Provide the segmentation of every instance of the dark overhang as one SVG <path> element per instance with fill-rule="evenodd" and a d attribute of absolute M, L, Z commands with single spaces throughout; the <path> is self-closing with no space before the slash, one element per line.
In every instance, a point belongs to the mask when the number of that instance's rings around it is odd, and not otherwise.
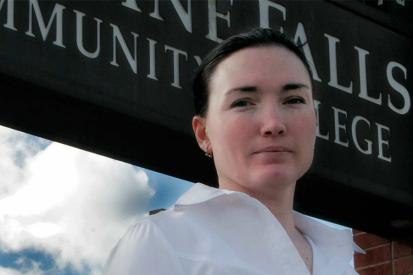
<path fill-rule="evenodd" d="M 405 29 L 403 11 L 413 9 L 407 0 L 398 17 L 391 13 L 391 7 L 384 11 L 357 1 L 188 1 L 43 1 L 31 0 L 24 1 L 2 0 L 0 6 L 0 124 L 192 181 L 216 182 L 212 164 L 199 150 L 191 133 L 192 101 L 190 79 L 201 57 L 221 39 L 255 26 L 280 26 L 304 45 L 306 54 L 312 64 L 319 118 L 319 129 L 315 162 L 310 173 L 300 181 L 297 190 L 296 208 L 313 215 L 364 230 L 407 240 L 413 237 L 413 140 L 411 100 L 413 62 L 409 52 L 413 45 L 410 29 Z"/>

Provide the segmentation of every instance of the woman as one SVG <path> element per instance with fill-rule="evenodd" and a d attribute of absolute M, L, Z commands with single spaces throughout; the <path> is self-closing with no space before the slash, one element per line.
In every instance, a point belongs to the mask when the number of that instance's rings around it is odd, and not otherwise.
<path fill-rule="evenodd" d="M 192 122 L 193 129 L 200 148 L 214 161 L 218 177 L 219 190 L 198 183 L 182 196 L 173 207 L 159 214 L 147 217 L 131 228 L 114 250 L 107 267 L 107 274 L 173 274 L 232 274 L 236 275 L 293 274 L 357 274 L 350 264 L 354 249 L 351 232 L 334 229 L 306 216 L 293 211 L 293 201 L 296 182 L 310 167 L 313 156 L 316 127 L 316 118 L 313 102 L 311 75 L 306 59 L 298 47 L 283 35 L 268 29 L 257 29 L 230 38 L 219 45 L 203 61 L 194 80 L 195 115 Z"/>

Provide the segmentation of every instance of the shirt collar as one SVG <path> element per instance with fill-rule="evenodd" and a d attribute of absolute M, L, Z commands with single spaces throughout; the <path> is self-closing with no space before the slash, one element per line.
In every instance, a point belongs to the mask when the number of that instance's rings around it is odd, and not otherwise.
<path fill-rule="evenodd" d="M 178 199 L 175 205 L 180 206 L 192 205 L 202 203 L 223 195 L 237 193 L 241 193 L 235 191 L 220 189 L 208 186 L 201 183 L 195 183 L 191 188 Z"/>
<path fill-rule="evenodd" d="M 325 246 L 350 245 L 348 250 L 354 251 L 360 253 L 365 253 L 359 246 L 354 243 L 353 238 L 352 230 L 349 228 L 334 228 L 333 226 L 327 225 L 327 222 L 322 221 L 312 217 L 302 214 L 298 212 L 294 211 L 294 217 L 295 223 L 298 229 L 306 235 L 311 238 L 313 242 L 317 245 L 321 247 Z"/>
<path fill-rule="evenodd" d="M 318 220 L 298 212 L 294 211 L 294 217 L 297 227 L 305 234 L 313 240 L 316 245 L 320 245 L 322 246 L 334 244 L 334 245 L 341 244 L 352 244 L 351 250 L 360 253 L 364 253 L 364 251 L 354 243 L 351 231 L 351 229 L 340 229 L 334 228 Z M 250 196 L 240 192 L 216 188 L 205 185 L 201 183 L 195 183 L 191 188 L 178 199 L 175 205 L 178 206 L 186 206 L 198 204 L 226 195 L 242 195 L 248 197 Z"/>

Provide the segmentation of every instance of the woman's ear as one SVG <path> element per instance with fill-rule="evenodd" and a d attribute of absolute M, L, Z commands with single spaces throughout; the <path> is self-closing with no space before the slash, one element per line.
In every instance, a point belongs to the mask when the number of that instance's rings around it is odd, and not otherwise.
<path fill-rule="evenodd" d="M 197 141 L 199 146 L 204 152 L 208 152 L 210 146 L 210 142 L 206 131 L 206 119 L 203 117 L 197 115 L 193 117 L 192 122 L 192 127 Z"/>

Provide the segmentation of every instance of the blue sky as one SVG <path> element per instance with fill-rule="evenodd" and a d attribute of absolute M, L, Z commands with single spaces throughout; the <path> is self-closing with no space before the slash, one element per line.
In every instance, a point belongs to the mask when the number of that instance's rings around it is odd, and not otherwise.
<path fill-rule="evenodd" d="M 62 274 L 67 275 L 88 274 L 99 274 L 110 251 L 128 227 L 145 214 L 148 210 L 169 207 L 180 195 L 191 187 L 191 183 L 152 171 L 117 161 L 23 133 L 0 126 L 0 211 L 0 275 L 35 275 Z"/>
<path fill-rule="evenodd" d="M 153 187 L 156 192 L 153 197 L 149 200 L 148 210 L 163 208 L 167 208 L 175 202 L 179 196 L 189 189 L 193 183 L 172 177 L 149 170 L 145 170 L 150 179 L 149 182 L 150 186 Z"/>

